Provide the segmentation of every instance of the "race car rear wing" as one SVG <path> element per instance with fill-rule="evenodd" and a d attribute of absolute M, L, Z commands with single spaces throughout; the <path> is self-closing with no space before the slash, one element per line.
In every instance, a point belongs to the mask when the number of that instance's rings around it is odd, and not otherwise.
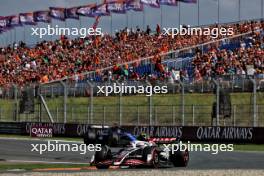
<path fill-rule="evenodd" d="M 167 144 L 177 142 L 179 141 L 179 138 L 149 138 L 148 140 L 149 142 L 153 142 L 157 144 Z"/>

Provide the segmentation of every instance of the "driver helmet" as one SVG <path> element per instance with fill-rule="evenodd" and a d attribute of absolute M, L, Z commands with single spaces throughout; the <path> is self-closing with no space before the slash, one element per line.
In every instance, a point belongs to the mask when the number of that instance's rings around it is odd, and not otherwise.
<path fill-rule="evenodd" d="M 149 137 L 148 136 L 145 132 L 141 132 L 139 136 L 138 135 L 138 140 L 145 141 L 147 141 Z"/>

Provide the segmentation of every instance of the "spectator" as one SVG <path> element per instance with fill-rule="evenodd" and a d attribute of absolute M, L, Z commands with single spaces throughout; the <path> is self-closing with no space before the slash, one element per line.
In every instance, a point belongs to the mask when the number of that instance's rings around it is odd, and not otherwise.
<path fill-rule="evenodd" d="M 168 77 L 170 74 L 166 70 L 162 64 L 160 55 L 169 51 L 180 49 L 211 41 L 211 36 L 182 36 L 178 35 L 173 38 L 168 35 L 152 35 L 150 27 L 148 26 L 145 32 L 138 28 L 135 32 L 126 28 L 120 31 L 117 31 L 115 37 L 106 34 L 96 37 L 90 36 L 84 39 L 75 39 L 71 40 L 64 36 L 55 41 L 42 41 L 32 48 L 26 47 L 25 43 L 14 44 L 14 47 L 8 46 L 5 48 L 0 48 L 0 86 L 7 86 L 11 84 L 17 84 L 22 86 L 27 83 L 42 82 L 46 82 L 63 78 L 67 76 L 79 75 L 86 72 L 99 70 L 105 68 L 112 68 L 112 75 L 122 75 L 128 78 L 132 77 L 135 79 L 144 79 L 146 75 L 139 76 L 133 69 L 132 73 L 127 66 L 121 67 L 122 64 L 129 62 L 134 62 L 136 67 L 139 59 L 152 56 L 156 71 L 161 73 L 161 79 Z M 264 73 L 263 66 L 264 59 L 263 58 L 263 39 L 258 32 L 252 35 L 252 45 L 248 48 L 241 42 L 241 48 L 237 49 L 231 53 L 225 50 L 220 51 L 216 50 L 217 46 L 210 49 L 209 53 L 201 54 L 201 51 L 197 50 L 197 54 L 192 64 L 196 67 L 196 78 L 209 76 L 238 73 L 243 74 L 247 72 L 246 65 L 253 65 L 255 72 L 259 74 Z M 263 28 L 263 23 L 255 22 L 227 25 L 223 27 L 233 27 L 235 35 L 251 31 L 257 29 Z M 160 28 L 158 24 L 155 32 L 160 33 Z M 78 80 L 84 79 L 80 77 Z"/>

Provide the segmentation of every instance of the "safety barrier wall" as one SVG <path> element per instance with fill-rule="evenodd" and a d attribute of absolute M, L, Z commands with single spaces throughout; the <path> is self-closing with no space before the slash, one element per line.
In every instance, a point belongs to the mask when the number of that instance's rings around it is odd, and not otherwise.
<path fill-rule="evenodd" d="M 219 126 L 195 126 L 191 127 L 185 126 L 120 126 L 125 130 L 135 135 L 138 135 L 143 132 L 147 134 L 151 137 L 163 137 L 161 138 L 177 137 L 184 141 L 208 142 L 227 143 L 264 143 L 264 128 L 256 127 L 239 127 L 225 126 L 227 127 Z M 53 127 L 53 136 L 68 137 L 83 137 L 86 132 L 88 128 L 95 128 L 98 134 L 103 133 L 103 131 L 110 127 L 106 126 L 96 126 L 85 124 L 80 124 L 46 123 L 34 123 L 26 122 L 24 123 L 0 123 L 0 134 L 8 134 L 29 135 L 30 133 L 31 126 L 48 127 Z"/>

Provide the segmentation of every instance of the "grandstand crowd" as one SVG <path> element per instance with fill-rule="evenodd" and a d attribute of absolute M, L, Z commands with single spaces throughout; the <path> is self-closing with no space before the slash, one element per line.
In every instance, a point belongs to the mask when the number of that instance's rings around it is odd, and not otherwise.
<path fill-rule="evenodd" d="M 212 47 L 207 53 L 203 54 L 198 52 L 192 62 L 194 69 L 194 77 L 196 81 L 198 81 L 205 77 L 208 78 L 224 75 L 257 75 L 264 74 L 264 39 L 262 35 L 258 32 L 255 33 L 250 36 L 251 41 L 248 47 L 246 47 L 246 43 L 241 42 L 239 47 L 233 50 L 229 50 L 225 49 L 220 50 L 217 48 Z"/>
<path fill-rule="evenodd" d="M 161 63 L 162 59 L 161 54 L 167 52 L 208 42 L 214 40 L 211 36 L 177 36 L 173 38 L 168 35 L 163 35 L 161 28 L 158 24 L 156 29 L 152 30 L 149 26 L 145 31 L 138 28 L 134 30 L 125 29 L 117 32 L 114 37 L 105 33 L 103 36 L 89 37 L 83 39 L 79 38 L 71 40 L 64 36 L 55 41 L 42 41 L 32 48 L 28 47 L 23 42 L 0 49 L 0 86 L 5 86 L 13 84 L 22 86 L 28 83 L 47 82 L 60 79 L 69 76 L 79 75 L 77 79 L 83 79 L 82 73 L 94 71 L 111 79 L 115 77 L 123 77 L 131 79 L 144 79 L 146 75 L 139 75 L 135 70 L 139 63 L 136 61 L 142 58 L 153 56 L 152 61 L 155 65 L 155 70 L 160 73 L 163 79 L 171 76 L 171 70 L 168 69 Z M 208 52 L 204 53 L 198 50 L 192 63 L 194 67 L 194 79 L 199 80 L 203 77 L 209 77 L 217 75 L 234 74 L 247 74 L 247 65 L 252 65 L 256 73 L 264 73 L 264 42 L 263 37 L 258 31 L 251 35 L 252 41 L 249 48 L 244 46 L 242 41 L 240 47 L 232 51 L 226 50 L 220 50 L 216 47 L 210 48 Z M 238 24 L 233 24 L 223 25 L 227 28 L 233 27 L 235 35 L 241 34 L 259 29 L 264 29 L 264 22 L 245 22 Z M 185 70 L 181 70 L 180 74 L 183 79 L 190 77 Z M 111 67 L 111 71 L 101 73 L 100 69 Z M 124 64 L 135 61 L 132 65 Z M 218 26 L 212 24 L 212 28 Z M 224 36 L 218 36 L 223 38 Z"/>

